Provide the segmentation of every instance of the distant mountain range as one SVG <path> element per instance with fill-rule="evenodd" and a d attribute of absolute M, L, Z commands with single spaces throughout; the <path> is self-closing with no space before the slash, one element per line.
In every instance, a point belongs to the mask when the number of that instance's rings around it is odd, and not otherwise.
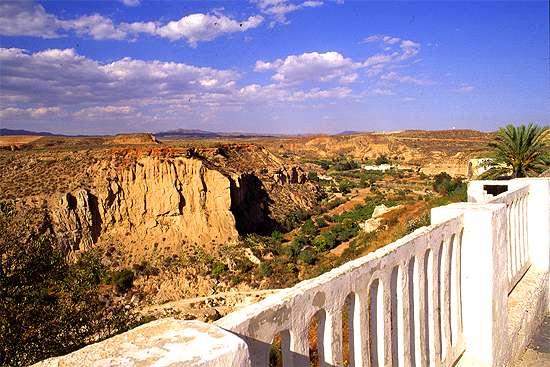
<path fill-rule="evenodd" d="M 54 135 L 60 136 L 60 134 L 54 134 L 47 132 L 37 132 L 25 130 L 15 130 L 11 129 L 1 128 L 0 131 L 0 136 L 20 135 L 37 136 L 56 136 Z"/>
<path fill-rule="evenodd" d="M 172 130 L 153 133 L 153 135 L 158 138 L 172 139 L 193 138 L 201 138 L 205 139 L 212 138 L 250 138 L 296 136 L 303 136 L 318 135 L 316 134 L 262 134 L 254 133 L 232 132 L 215 132 L 196 129 L 187 129 L 180 128 Z M 84 137 L 87 135 L 74 135 L 56 134 L 48 132 L 39 132 L 24 130 L 20 130 L 1 128 L 0 131 L 0 136 L 20 135 L 35 136 L 63 136 Z M 362 132 L 356 131 L 344 131 L 333 135 L 348 135 L 359 134 Z"/>

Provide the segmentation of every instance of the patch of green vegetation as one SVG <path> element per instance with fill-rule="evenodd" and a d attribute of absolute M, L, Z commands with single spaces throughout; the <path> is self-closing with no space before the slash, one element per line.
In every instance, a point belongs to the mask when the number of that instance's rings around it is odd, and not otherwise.
<path fill-rule="evenodd" d="M 218 278 L 224 273 L 228 271 L 228 268 L 226 264 L 221 262 L 215 262 L 212 267 L 211 272 L 212 277 L 216 278 L 217 279 Z"/>
<path fill-rule="evenodd" d="M 376 165 L 389 164 L 390 162 L 389 158 L 385 155 L 381 155 L 376 158 L 375 163 Z"/>
<path fill-rule="evenodd" d="M 131 269 L 122 269 L 115 272 L 112 276 L 112 282 L 120 293 L 125 293 L 131 288 L 132 288 L 135 275 Z"/>
<path fill-rule="evenodd" d="M 445 171 L 434 176 L 433 186 L 433 190 L 441 195 L 446 196 L 453 198 L 453 201 L 467 201 L 467 185 L 459 178 L 453 178 L 448 174 Z"/>
<path fill-rule="evenodd" d="M 105 277 L 106 270 L 94 252 L 85 253 L 74 263 L 68 262 L 59 250 L 59 246 L 49 232 L 50 224 L 47 217 L 35 218 L 27 213 L 17 212 L 13 204 L 0 201 L 0 366 L 17 366 L 28 365 L 53 356 L 67 354 L 86 345 L 112 336 L 136 325 L 137 321 L 125 308 L 123 304 L 114 301 L 108 305 L 101 301 L 99 285 Z"/>

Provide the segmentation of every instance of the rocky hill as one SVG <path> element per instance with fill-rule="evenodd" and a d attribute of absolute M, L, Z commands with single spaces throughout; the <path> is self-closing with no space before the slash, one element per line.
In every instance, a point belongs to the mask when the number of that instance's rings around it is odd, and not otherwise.
<path fill-rule="evenodd" d="M 214 148 L 192 149 L 142 147 L 134 148 L 99 149 L 92 151 L 69 151 L 49 152 L 33 151 L 5 153 L 3 165 L 7 169 L 0 185 L 12 188 L 3 192 L 3 198 L 17 198 L 23 205 L 44 206 L 52 219 L 54 231 L 68 256 L 72 257 L 97 245 L 108 245 L 117 241 L 129 262 L 157 256 L 181 255 L 188 249 L 202 248 L 210 252 L 222 245 L 233 243 L 242 235 L 253 232 L 269 233 L 277 227 L 280 220 L 290 211 L 315 205 L 318 193 L 316 184 L 308 181 L 305 172 L 272 154 L 266 149 L 253 145 L 220 145 Z"/>
<path fill-rule="evenodd" d="M 466 175 L 469 159 L 476 158 L 483 154 L 494 134 L 468 130 L 442 130 L 440 131 L 402 131 L 386 133 L 359 133 L 351 135 L 331 135 L 282 139 L 266 142 L 267 146 L 274 151 L 291 157 L 317 159 L 326 159 L 341 155 L 360 160 L 373 159 L 383 154 L 391 158 L 394 162 L 398 161 L 404 164 L 418 167 L 421 171 L 427 174 L 436 174 L 444 171 L 452 175 Z"/>

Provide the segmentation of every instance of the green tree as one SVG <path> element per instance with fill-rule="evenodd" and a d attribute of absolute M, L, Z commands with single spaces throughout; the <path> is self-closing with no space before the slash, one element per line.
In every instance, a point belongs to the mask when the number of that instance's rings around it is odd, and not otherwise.
<path fill-rule="evenodd" d="M 550 149 L 548 142 L 548 136 L 549 126 L 543 127 L 533 124 L 519 126 L 509 125 L 499 130 L 496 137 L 488 146 L 492 149 L 493 167 L 483 174 L 481 178 L 511 178 L 533 176 L 537 175 L 548 167 L 550 158 L 548 153 Z"/>
<path fill-rule="evenodd" d="M 17 212 L 12 204 L 0 202 L 0 365 L 13 366 L 28 365 L 49 357 L 69 353 L 86 345 L 112 336 L 135 325 L 132 317 L 121 304 L 106 305 L 100 296 L 99 284 L 105 270 L 97 257 L 90 253 L 84 255 L 75 263 L 68 263 L 58 248 L 54 238 L 48 234 L 48 222 L 46 217 L 33 222 L 31 217 Z"/>
<path fill-rule="evenodd" d="M 381 155 L 376 158 L 375 163 L 376 165 L 389 164 L 390 162 L 387 156 L 385 155 Z"/>

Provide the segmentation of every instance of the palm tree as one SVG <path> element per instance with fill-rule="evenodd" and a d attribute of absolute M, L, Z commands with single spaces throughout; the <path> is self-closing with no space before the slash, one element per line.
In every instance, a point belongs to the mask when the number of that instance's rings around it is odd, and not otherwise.
<path fill-rule="evenodd" d="M 492 168 L 483 174 L 480 178 L 513 178 L 531 176 L 536 176 L 549 167 L 550 159 L 548 139 L 549 126 L 542 127 L 534 124 L 515 126 L 510 124 L 503 128 L 499 129 L 494 141 L 488 144 L 492 151 L 492 157 L 493 159 Z"/>

